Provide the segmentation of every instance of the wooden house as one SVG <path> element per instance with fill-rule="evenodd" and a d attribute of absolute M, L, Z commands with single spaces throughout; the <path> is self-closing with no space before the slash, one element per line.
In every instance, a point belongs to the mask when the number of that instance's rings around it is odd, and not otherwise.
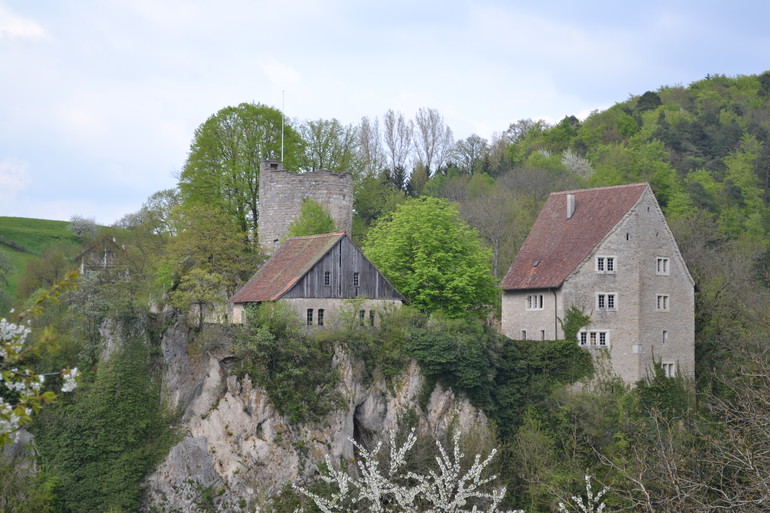
<path fill-rule="evenodd" d="M 288 238 L 255 274 L 230 300 L 232 306 L 232 323 L 242 323 L 244 319 L 244 309 L 246 305 L 270 301 L 284 301 L 297 311 L 309 326 L 322 326 L 333 322 L 341 310 L 349 306 L 352 299 L 359 299 L 355 306 L 361 324 L 372 325 L 377 322 L 377 312 L 388 307 L 398 307 L 406 300 L 375 267 L 345 233 L 330 234 Z"/>

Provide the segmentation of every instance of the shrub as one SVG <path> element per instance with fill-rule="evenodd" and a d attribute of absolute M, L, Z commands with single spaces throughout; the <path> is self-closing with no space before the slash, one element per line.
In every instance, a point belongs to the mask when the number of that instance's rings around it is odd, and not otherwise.
<path fill-rule="evenodd" d="M 264 387 L 280 413 L 289 417 L 290 422 L 308 421 L 325 414 L 332 409 L 336 395 L 332 392 L 337 381 L 332 366 L 333 348 L 322 339 L 303 332 L 301 318 L 283 302 L 261 304 L 246 310 L 246 324 L 237 337 L 234 346 L 235 353 L 240 359 L 240 372 L 248 375 L 258 384 Z"/>

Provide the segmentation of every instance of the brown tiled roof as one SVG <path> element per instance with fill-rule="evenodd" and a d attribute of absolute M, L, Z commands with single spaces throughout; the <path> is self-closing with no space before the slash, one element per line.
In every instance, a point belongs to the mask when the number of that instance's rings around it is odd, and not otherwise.
<path fill-rule="evenodd" d="M 236 294 L 230 298 L 230 302 L 239 303 L 270 301 L 277 300 L 308 272 L 345 234 L 341 233 L 328 234 L 289 238 Z"/>
<path fill-rule="evenodd" d="M 637 202 L 648 185 L 647 183 L 552 193 L 543 207 L 534 225 L 502 283 L 503 290 L 555 288 L 560 286 L 569 275 L 590 253 Z M 574 194 L 575 209 L 572 218 L 567 218 L 567 194 Z"/>

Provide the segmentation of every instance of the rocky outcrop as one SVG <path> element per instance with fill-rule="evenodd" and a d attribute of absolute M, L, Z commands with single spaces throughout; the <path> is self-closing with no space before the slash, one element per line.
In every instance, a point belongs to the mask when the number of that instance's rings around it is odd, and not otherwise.
<path fill-rule="evenodd" d="M 127 340 L 132 339 L 141 340 L 144 344 L 149 344 L 150 336 L 147 329 L 146 320 L 141 318 L 130 320 L 119 320 L 111 318 L 104 318 L 99 325 L 98 331 L 100 336 L 100 361 L 108 361 L 116 352 L 125 347 Z"/>
<path fill-rule="evenodd" d="M 451 424 L 464 431 L 488 429 L 485 416 L 467 401 L 438 386 L 432 392 L 426 408 L 421 408 L 418 402 L 423 381 L 418 367 L 413 361 L 400 377 L 387 384 L 382 376 L 364 384 L 360 367 L 344 352 L 337 350 L 333 360 L 339 378 L 337 390 L 341 398 L 341 407 L 319 421 L 311 423 L 292 424 L 280 414 L 263 389 L 253 384 L 248 377 L 240 378 L 228 372 L 233 358 L 224 345 L 202 357 L 195 356 L 188 348 L 188 330 L 180 323 L 167 330 L 162 341 L 162 351 L 165 359 L 164 394 L 168 405 L 181 413 L 182 429 L 186 434 L 145 482 L 147 493 L 146 509 L 191 511 L 202 495 L 218 489 L 216 500 L 220 508 L 252 505 L 277 494 L 285 485 L 314 475 L 320 462 L 328 455 L 336 462 L 354 459 L 353 439 L 386 438 L 389 432 L 398 429 L 400 419 L 410 410 L 417 419 L 418 429 L 424 433 L 440 437 Z"/>

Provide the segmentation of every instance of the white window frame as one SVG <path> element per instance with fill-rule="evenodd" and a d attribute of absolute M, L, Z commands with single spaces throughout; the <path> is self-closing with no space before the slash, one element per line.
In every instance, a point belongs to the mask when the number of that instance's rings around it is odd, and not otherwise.
<path fill-rule="evenodd" d="M 602 311 L 618 311 L 618 294 L 615 292 L 597 292 L 596 295 L 596 309 Z"/>
<path fill-rule="evenodd" d="M 615 255 L 597 255 L 595 258 L 595 272 L 599 274 L 615 274 L 617 270 L 617 259 Z"/>
<path fill-rule="evenodd" d="M 670 296 L 667 294 L 656 294 L 656 310 L 660 312 L 666 312 L 670 311 Z"/>
<path fill-rule="evenodd" d="M 610 335 L 610 330 L 582 330 L 578 332 L 578 345 L 582 347 L 591 348 L 610 348 L 611 344 Z"/>
<path fill-rule="evenodd" d="M 526 297 L 525 304 L 527 311 L 535 311 L 544 309 L 544 294 L 531 294 Z"/>
<path fill-rule="evenodd" d="M 663 370 L 664 376 L 668 378 L 672 378 L 676 377 L 677 368 L 675 362 L 661 362 L 661 366 Z"/>
<path fill-rule="evenodd" d="M 656 275 L 663 275 L 667 276 L 670 275 L 670 259 L 667 257 L 656 257 Z"/>
<path fill-rule="evenodd" d="M 324 271 L 324 286 L 331 286 L 331 271 Z"/>

